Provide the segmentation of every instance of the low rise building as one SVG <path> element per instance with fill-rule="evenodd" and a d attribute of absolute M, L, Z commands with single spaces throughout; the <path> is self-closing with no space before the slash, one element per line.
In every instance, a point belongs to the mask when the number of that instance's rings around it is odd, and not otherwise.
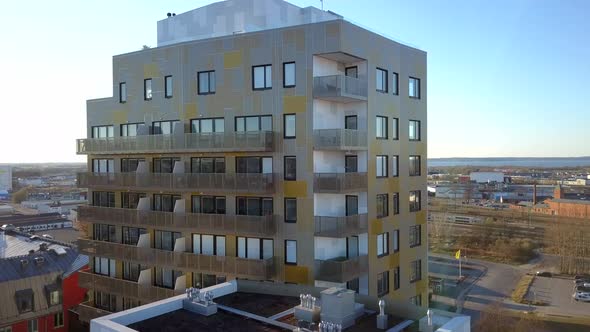
<path fill-rule="evenodd" d="M 470 179 L 472 182 L 481 183 L 493 183 L 491 182 L 501 183 L 505 182 L 505 177 L 503 172 L 471 172 L 470 175 Z"/>
<path fill-rule="evenodd" d="M 587 196 L 567 195 L 562 186 L 556 186 L 554 194 L 554 198 L 546 201 L 546 202 L 555 215 L 567 217 L 580 218 L 590 218 L 590 200 Z"/>

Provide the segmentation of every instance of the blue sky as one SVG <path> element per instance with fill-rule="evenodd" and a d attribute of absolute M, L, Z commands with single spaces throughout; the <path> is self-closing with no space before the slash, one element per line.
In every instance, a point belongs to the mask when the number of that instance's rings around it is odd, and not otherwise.
<path fill-rule="evenodd" d="M 398 0 L 325 0 L 324 7 L 376 31 L 416 46 L 428 52 L 428 111 L 429 157 L 570 156 L 590 155 L 590 102 L 590 19 L 590 1 L 578 0 L 459 0 L 455 1 L 427 0 L 402 1 Z M 214 2 L 177 0 L 157 1 L 124 0 L 81 1 L 75 0 L 45 1 L 4 1 L 0 27 L 3 39 L 0 66 L 3 77 L 0 86 L 2 101 L 0 108 L 0 162 L 35 162 L 84 161 L 83 157 L 75 155 L 75 139 L 85 137 L 85 100 L 111 95 L 112 55 L 138 50 L 144 45 L 156 46 L 156 23 L 169 11 L 179 13 Z M 290 0 L 295 5 L 320 7 L 320 0 Z"/>

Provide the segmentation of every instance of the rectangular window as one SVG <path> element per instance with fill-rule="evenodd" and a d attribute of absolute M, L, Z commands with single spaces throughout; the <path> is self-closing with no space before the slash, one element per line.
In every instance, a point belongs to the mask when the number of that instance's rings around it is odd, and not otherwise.
<path fill-rule="evenodd" d="M 285 206 L 285 222 L 290 223 L 295 223 L 297 220 L 297 199 L 295 198 L 285 198 L 284 202 Z"/>
<path fill-rule="evenodd" d="M 114 160 L 112 159 L 93 159 L 92 167 L 92 171 L 95 173 L 114 173 Z"/>
<path fill-rule="evenodd" d="M 183 275 L 183 272 L 171 269 L 163 268 L 155 268 L 155 274 L 154 285 L 160 287 L 174 289 L 176 280 L 179 277 Z"/>
<path fill-rule="evenodd" d="M 354 155 L 346 155 L 345 158 L 345 172 L 348 173 L 354 173 L 358 172 L 358 156 Z"/>
<path fill-rule="evenodd" d="M 418 281 L 422 279 L 422 271 L 421 260 L 417 260 L 410 262 L 410 283 L 412 283 Z"/>
<path fill-rule="evenodd" d="M 130 172 L 136 172 L 137 169 L 140 162 L 145 162 L 145 159 L 141 158 L 122 158 L 121 161 L 121 172 L 125 173 Z"/>
<path fill-rule="evenodd" d="M 120 136 L 123 137 L 133 137 L 137 136 L 138 130 L 140 125 L 143 125 L 143 123 L 129 123 L 127 124 L 122 124 L 120 127 L 121 133 L 120 131 Z"/>
<path fill-rule="evenodd" d="M 105 125 L 101 126 L 93 126 L 92 129 L 92 138 L 110 138 L 114 137 L 114 126 L 112 125 Z"/>
<path fill-rule="evenodd" d="M 345 116 L 345 129 L 353 130 L 357 130 L 358 128 L 358 119 L 357 115 L 352 115 L 348 116 Z"/>
<path fill-rule="evenodd" d="M 175 163 L 181 159 L 177 157 L 167 157 L 165 158 L 154 158 L 152 164 L 152 169 L 154 173 L 172 173 L 174 169 Z"/>
<path fill-rule="evenodd" d="M 117 307 L 116 302 L 116 296 L 108 293 L 98 291 L 94 291 L 94 306 L 97 308 L 113 312 L 115 312 Z"/>
<path fill-rule="evenodd" d="M 377 155 L 376 158 L 376 175 L 378 178 L 383 177 L 387 177 L 388 175 L 388 156 L 381 155 Z"/>
<path fill-rule="evenodd" d="M 377 256 L 380 257 L 384 256 L 389 254 L 389 233 L 385 232 L 377 235 Z"/>
<path fill-rule="evenodd" d="M 152 79 L 150 78 L 146 79 L 144 79 L 144 100 L 151 100 L 152 98 Z"/>
<path fill-rule="evenodd" d="M 409 97 L 411 98 L 420 99 L 421 96 L 420 79 L 412 77 L 409 77 Z"/>
<path fill-rule="evenodd" d="M 380 68 L 376 68 L 376 91 L 384 93 L 388 92 L 388 71 Z"/>
<path fill-rule="evenodd" d="M 8 325 L 10 326 L 7 326 L 0 328 L 0 332 L 12 332 L 12 326 Z"/>
<path fill-rule="evenodd" d="M 392 234 L 393 235 L 392 244 L 393 251 L 394 253 L 399 251 L 399 230 L 394 230 Z"/>
<path fill-rule="evenodd" d="M 226 236 L 216 235 L 192 234 L 193 246 L 193 253 L 203 255 L 226 256 Z"/>
<path fill-rule="evenodd" d="M 223 196 L 192 196 L 192 213 L 215 214 L 226 214 L 226 198 Z"/>
<path fill-rule="evenodd" d="M 93 256 L 94 262 L 93 266 L 94 268 L 94 273 L 97 274 L 114 277 L 115 275 L 115 261 L 114 259 L 110 259 L 103 257 L 99 257 L 95 256 L 94 258 Z"/>
<path fill-rule="evenodd" d="M 170 135 L 174 133 L 174 128 L 176 123 L 179 123 L 179 120 L 168 120 L 166 121 L 156 121 L 152 123 L 152 134 L 155 135 Z"/>
<path fill-rule="evenodd" d="M 113 192 L 109 192 L 96 191 L 92 192 L 92 206 L 107 207 L 115 207 L 115 193 Z"/>
<path fill-rule="evenodd" d="M 122 263 L 123 273 L 123 279 L 126 280 L 137 282 L 139 278 L 140 273 L 143 269 L 140 264 L 138 264 L 130 262 L 124 262 Z"/>
<path fill-rule="evenodd" d="M 225 126 L 224 118 L 209 118 L 205 119 L 194 119 L 190 121 L 191 127 L 191 133 L 219 133 L 224 132 Z"/>
<path fill-rule="evenodd" d="M 393 214 L 396 215 L 400 213 L 399 204 L 399 193 L 394 193 L 392 194 L 393 198 Z"/>
<path fill-rule="evenodd" d="M 401 267 L 397 266 L 393 269 L 394 273 L 394 290 L 396 290 L 400 288 L 400 268 Z"/>
<path fill-rule="evenodd" d="M 399 93 L 399 77 L 398 73 L 394 72 L 392 72 L 392 91 L 393 95 L 398 95 Z"/>
<path fill-rule="evenodd" d="M 225 173 L 225 157 L 195 157 L 191 159 L 191 173 Z"/>
<path fill-rule="evenodd" d="M 418 294 L 418 295 L 411 297 L 410 298 L 410 303 L 416 306 L 422 306 L 422 299 L 421 294 Z"/>
<path fill-rule="evenodd" d="M 377 207 L 376 216 L 378 218 L 383 218 L 388 216 L 388 194 L 379 194 L 377 195 L 376 196 L 376 209 Z"/>
<path fill-rule="evenodd" d="M 29 320 L 27 324 L 27 331 L 30 332 L 38 332 L 38 320 L 36 319 L 31 319 L 33 320 Z"/>
<path fill-rule="evenodd" d="M 287 63 L 283 63 L 283 87 L 286 88 L 295 87 L 296 83 L 295 62 L 285 62 Z"/>
<path fill-rule="evenodd" d="M 252 84 L 253 90 L 263 90 L 272 88 L 272 67 L 269 63 L 269 65 L 265 65 L 255 66 L 252 67 Z"/>
<path fill-rule="evenodd" d="M 126 103 L 127 101 L 127 95 L 126 82 L 120 82 L 119 85 L 119 102 L 122 103 Z"/>
<path fill-rule="evenodd" d="M 393 125 L 392 132 L 392 139 L 394 140 L 398 140 L 399 138 L 399 119 L 397 118 L 393 118 L 392 125 Z"/>
<path fill-rule="evenodd" d="M 236 197 L 236 215 L 243 215 L 264 216 L 273 214 L 273 199 L 264 197 Z"/>
<path fill-rule="evenodd" d="M 267 174 L 272 173 L 272 157 L 236 157 L 236 173 L 260 173 Z"/>
<path fill-rule="evenodd" d="M 383 116 L 376 116 L 376 138 L 381 139 L 387 139 L 388 137 L 388 123 L 387 125 L 388 120 L 387 117 Z"/>
<path fill-rule="evenodd" d="M 409 120 L 409 140 L 412 141 L 420 141 L 421 139 L 421 132 L 420 134 L 421 128 L 421 122 L 417 120 Z"/>
<path fill-rule="evenodd" d="M 165 76 L 164 80 L 165 90 L 165 98 L 172 98 L 173 96 L 173 80 L 172 75 L 167 75 L 169 76 Z"/>
<path fill-rule="evenodd" d="M 389 271 L 385 271 L 383 272 L 378 274 L 377 277 L 377 290 L 378 296 L 383 296 L 389 293 Z"/>
<path fill-rule="evenodd" d="M 410 156 L 409 157 L 409 176 L 420 176 L 421 174 L 421 157 L 418 155 L 412 155 Z"/>
<path fill-rule="evenodd" d="M 18 310 L 20 314 L 26 313 L 27 312 L 34 311 L 34 294 L 33 290 L 29 288 L 29 289 L 16 290 L 15 294 L 15 298 Z"/>
<path fill-rule="evenodd" d="M 293 240 L 285 240 L 285 264 L 289 264 L 296 265 L 297 263 L 297 241 Z"/>
<path fill-rule="evenodd" d="M 358 78 L 358 67 L 356 66 L 352 66 L 350 67 L 346 67 L 345 70 L 345 76 L 349 77 Z"/>
<path fill-rule="evenodd" d="M 61 295 L 59 290 L 54 290 L 56 291 L 51 291 L 49 294 L 50 302 L 50 306 L 57 305 L 61 303 Z"/>
<path fill-rule="evenodd" d="M 147 234 L 147 229 L 143 228 L 131 227 L 124 227 L 126 226 L 122 227 L 122 243 L 124 244 L 136 246 L 138 243 L 140 236 L 144 234 Z"/>
<path fill-rule="evenodd" d="M 392 177 L 398 177 L 399 175 L 399 157 L 398 155 L 394 155 L 393 157 L 392 155 Z"/>
<path fill-rule="evenodd" d="M 64 326 L 64 318 L 63 311 L 62 311 L 55 313 L 53 316 L 53 327 L 56 328 Z"/>
<path fill-rule="evenodd" d="M 284 138 L 295 138 L 296 136 L 296 115 L 294 114 L 285 114 L 284 117 Z"/>
<path fill-rule="evenodd" d="M 421 191 L 417 190 L 419 191 L 410 191 L 409 200 L 409 206 L 410 212 L 414 212 L 422 210 L 421 209 Z"/>
<path fill-rule="evenodd" d="M 155 232 L 154 247 L 155 249 L 159 249 L 164 250 L 173 251 L 176 240 L 182 237 L 180 232 L 176 232 L 156 230 Z"/>
<path fill-rule="evenodd" d="M 249 116 L 245 117 L 243 116 L 235 118 L 235 131 L 238 132 L 268 131 L 272 131 L 272 115 L 266 115 L 264 116 Z"/>
<path fill-rule="evenodd" d="M 294 156 L 285 156 L 284 159 L 284 180 L 291 181 L 295 181 L 297 177 L 296 166 L 296 157 Z"/>
<path fill-rule="evenodd" d="M 97 241 L 116 242 L 116 229 L 114 225 L 102 224 L 97 223 L 93 224 L 93 239 Z"/>
<path fill-rule="evenodd" d="M 201 95 L 214 94 L 216 91 L 216 86 L 215 71 L 203 71 L 198 73 L 198 94 Z"/>
<path fill-rule="evenodd" d="M 169 194 L 153 194 L 153 211 L 172 212 L 174 211 L 175 203 L 176 201 L 181 199 L 181 195 Z"/>
<path fill-rule="evenodd" d="M 242 237 L 237 237 L 237 257 L 243 258 L 254 259 L 268 259 L 274 257 L 273 240 L 271 239 L 252 238 Z"/>
<path fill-rule="evenodd" d="M 410 248 L 418 246 L 422 245 L 421 244 L 421 225 L 414 225 L 409 227 L 409 244 Z"/>

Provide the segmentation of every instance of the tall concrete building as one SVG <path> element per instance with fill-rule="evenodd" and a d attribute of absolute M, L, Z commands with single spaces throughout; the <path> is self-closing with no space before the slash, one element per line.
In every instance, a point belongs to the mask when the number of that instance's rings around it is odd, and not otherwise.
<path fill-rule="evenodd" d="M 88 155 L 88 172 L 78 175 L 79 187 L 88 187 L 90 205 L 80 209 L 79 220 L 88 224 L 88 237 L 78 241 L 82 251 L 93 257 L 91 270 L 80 275 L 81 285 L 94 290 L 83 317 L 117 311 L 179 293 L 189 286 L 204 287 L 236 278 L 327 287 L 341 285 L 366 295 L 383 297 L 387 300 L 427 306 L 426 165 L 426 52 L 399 43 L 354 24 L 336 14 L 311 7 L 300 8 L 281 0 L 226 0 L 158 21 L 158 47 L 113 56 L 113 97 L 87 101 L 87 139 L 77 140 L 78 153 Z"/>
<path fill-rule="evenodd" d="M 0 190 L 4 190 L 7 191 L 12 190 L 12 167 L 10 166 L 0 166 Z"/>

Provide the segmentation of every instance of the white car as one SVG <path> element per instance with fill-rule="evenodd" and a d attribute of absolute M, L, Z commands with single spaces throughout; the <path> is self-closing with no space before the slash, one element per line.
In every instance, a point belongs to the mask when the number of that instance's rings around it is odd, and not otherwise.
<path fill-rule="evenodd" d="M 582 292 L 576 292 L 573 294 L 573 298 L 577 301 L 590 302 L 590 293 Z"/>

